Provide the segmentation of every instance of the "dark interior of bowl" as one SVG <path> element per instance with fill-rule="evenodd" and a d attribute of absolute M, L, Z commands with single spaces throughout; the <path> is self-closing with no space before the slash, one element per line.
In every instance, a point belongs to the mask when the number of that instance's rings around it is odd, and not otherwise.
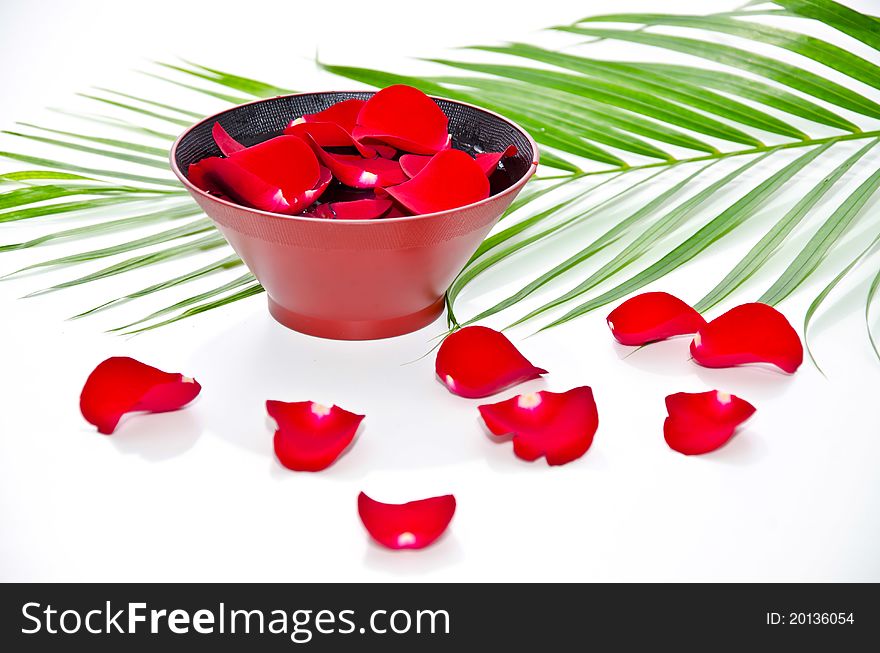
<path fill-rule="evenodd" d="M 210 133 L 214 123 L 219 122 L 230 135 L 243 144 L 249 146 L 279 135 L 291 120 L 306 114 L 319 112 L 338 102 L 351 98 L 368 99 L 373 92 L 322 92 L 273 98 L 228 110 L 192 129 L 181 141 L 176 152 L 176 162 L 182 173 L 187 174 L 189 165 L 207 157 L 221 155 Z M 449 119 L 449 129 L 454 147 L 474 155 L 481 152 L 500 152 L 513 143 L 519 152 L 514 156 L 504 159 L 490 179 L 492 195 L 503 191 L 527 174 L 534 156 L 529 139 L 512 125 L 481 109 L 445 100 L 435 100 Z"/>

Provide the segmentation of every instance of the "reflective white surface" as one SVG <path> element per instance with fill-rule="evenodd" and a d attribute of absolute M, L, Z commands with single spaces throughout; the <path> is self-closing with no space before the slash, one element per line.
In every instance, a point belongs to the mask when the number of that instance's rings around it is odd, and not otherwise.
<path fill-rule="evenodd" d="M 0 580 L 279 580 L 880 580 L 880 476 L 880 418 L 876 409 L 880 365 L 870 352 L 862 313 L 866 278 L 877 266 L 876 257 L 842 286 L 815 323 L 813 345 L 829 378 L 806 363 L 793 378 L 764 369 L 708 370 L 688 361 L 687 338 L 662 343 L 635 353 L 614 344 L 603 319 L 610 307 L 531 338 L 528 326 L 510 334 L 526 356 L 552 373 L 493 399 L 533 390 L 593 386 L 601 423 L 590 452 L 561 469 L 519 461 L 508 444 L 493 444 L 479 423 L 476 401 L 453 397 L 433 376 L 433 356 L 423 357 L 442 323 L 405 337 L 375 342 L 333 342 L 293 333 L 271 321 L 262 296 L 132 339 L 100 332 L 220 282 L 217 277 L 86 320 L 64 322 L 67 316 L 195 266 L 192 259 L 24 301 L 18 296 L 102 266 L 95 263 L 0 283 Z M 318 73 L 309 61 L 318 46 L 326 62 L 436 71 L 402 57 L 440 55 L 447 46 L 529 38 L 533 29 L 608 10 L 602 2 L 542 2 L 540 11 L 512 8 L 511 3 L 444 2 L 436 14 L 413 2 L 260 3 L 259 17 L 241 20 L 242 3 L 4 2 L 0 11 L 0 41 L 3 45 L 1 127 L 19 120 L 95 132 L 96 128 L 42 111 L 42 106 L 96 108 L 71 95 L 95 85 L 147 93 L 164 88 L 161 100 L 209 112 L 217 105 L 174 92 L 130 71 L 176 55 L 302 90 L 353 85 Z M 87 375 L 100 359 L 126 354 L 167 370 L 193 375 L 205 389 L 192 407 L 178 413 L 127 418 L 112 437 L 99 436 L 78 414 L 78 393 Z M 289 473 L 274 458 L 264 400 L 332 402 L 367 416 L 354 445 L 333 467 L 319 474 Z M 665 394 L 712 388 L 733 392 L 753 403 L 759 410 L 728 446 L 708 456 L 687 458 L 669 450 L 662 438 Z M 459 508 L 447 535 L 429 550 L 395 553 L 371 544 L 356 515 L 356 496 L 361 489 L 381 501 L 400 501 L 453 492 Z M 787 195 L 764 208 L 738 238 L 722 242 L 698 261 L 655 285 L 694 302 L 713 285 L 797 196 Z M 541 269 L 534 264 L 505 263 L 461 298 L 467 316 L 501 299 Z M 82 247 L 73 243 L 0 256 L 0 273 Z M 707 2 L 617 2 L 612 10 L 708 11 Z M 0 243 L 12 242 L 50 230 L 47 224 L 0 226 Z M 755 299 L 781 270 L 779 262 L 725 305 Z M 798 317 L 821 286 L 814 283 L 780 307 Z M 880 163 L 874 152 L 843 182 L 852 189 Z M 637 57 L 630 45 L 609 43 L 603 57 Z M 853 253 L 870 225 L 862 220 L 848 238 Z M 558 261 L 580 243 L 571 235 L 558 241 Z M 804 175 L 815 182 L 849 151 Z M 0 149 L 40 149 L 4 135 Z M 604 216 L 605 225 L 627 209 L 624 204 Z M 812 232 L 800 230 L 791 244 L 801 246 Z M 827 262 L 835 272 L 845 257 Z M 738 4 L 717 1 L 719 11 Z M 95 242 L 116 243 L 119 234 Z"/>

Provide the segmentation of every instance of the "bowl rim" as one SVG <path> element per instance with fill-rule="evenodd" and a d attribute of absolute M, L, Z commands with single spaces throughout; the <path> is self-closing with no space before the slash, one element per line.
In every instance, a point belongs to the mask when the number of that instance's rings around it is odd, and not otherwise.
<path fill-rule="evenodd" d="M 176 161 L 176 154 L 179 146 L 183 139 L 199 126 L 235 109 L 287 97 L 296 97 L 334 93 L 375 93 L 379 91 L 369 89 L 356 90 L 330 90 L 285 94 L 259 99 L 229 107 L 200 119 L 185 129 L 175 140 L 169 152 L 169 158 L 172 171 L 190 193 L 200 196 L 212 202 L 250 212 L 273 219 L 288 221 L 298 221 L 310 223 L 376 225 L 414 221 L 445 216 L 494 201 L 507 195 L 516 195 L 531 178 L 536 171 L 540 156 L 537 144 L 529 132 L 515 122 L 497 113 L 474 104 L 439 96 L 428 95 L 432 99 L 445 101 L 474 109 L 506 122 L 525 136 L 531 147 L 533 155 L 529 168 L 516 182 L 496 195 L 491 195 L 485 199 L 458 207 L 437 212 L 407 216 L 366 220 L 360 219 L 329 219 L 298 215 L 287 215 L 254 208 L 215 196 L 193 184 L 180 169 Z"/>

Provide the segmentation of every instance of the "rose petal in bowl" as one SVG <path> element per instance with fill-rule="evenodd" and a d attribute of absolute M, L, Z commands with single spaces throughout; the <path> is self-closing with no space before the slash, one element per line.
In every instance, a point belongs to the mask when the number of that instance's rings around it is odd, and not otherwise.
<path fill-rule="evenodd" d="M 607 316 L 607 323 L 615 339 L 623 345 L 638 346 L 680 335 L 695 333 L 706 324 L 705 319 L 693 308 L 673 295 L 663 292 L 647 292 L 635 296 L 622 303 Z"/>
<path fill-rule="evenodd" d="M 445 532 L 455 512 L 456 502 L 453 495 L 446 495 L 419 500 L 401 504 L 389 504 L 378 502 L 361 492 L 358 497 L 358 513 L 367 531 L 377 542 L 391 549 L 421 549 L 433 543 Z"/>
<path fill-rule="evenodd" d="M 333 180 L 332 173 L 328 168 L 321 166 L 319 180 L 313 188 L 303 193 L 298 199 L 297 204 L 303 209 L 311 205 L 321 197 Z"/>
<path fill-rule="evenodd" d="M 215 142 L 223 155 L 228 156 L 233 153 L 245 149 L 245 146 L 233 139 L 218 121 L 212 127 L 212 135 Z"/>
<path fill-rule="evenodd" d="M 598 426 L 598 414 L 591 387 L 583 386 L 561 393 L 545 391 L 523 394 L 501 402 L 479 406 L 480 413 L 489 430 L 496 436 L 512 435 L 514 452 L 520 459 L 532 461 L 544 455 L 549 465 L 560 465 L 568 463 L 580 457 L 589 449 Z"/>
<path fill-rule="evenodd" d="M 298 471 L 320 471 L 331 465 L 351 443 L 364 416 L 349 412 L 337 406 L 325 406 L 311 401 L 293 402 L 285 402 L 270 400 L 266 402 L 267 413 L 278 423 L 274 436 L 274 449 L 279 461 L 287 468 Z"/>
<path fill-rule="evenodd" d="M 306 134 L 312 136 L 321 147 L 356 147 L 363 156 L 370 158 L 375 157 L 378 150 L 380 155 L 386 158 L 392 158 L 394 154 L 394 149 L 387 146 L 371 146 L 360 143 L 352 135 L 358 114 L 366 101 L 361 99 L 349 99 L 334 104 L 320 112 L 305 115 L 292 121 L 285 129 L 285 133 L 302 137 Z"/>
<path fill-rule="evenodd" d="M 191 165 L 188 174 L 190 179 L 203 189 L 226 196 L 241 204 L 267 211 L 286 214 L 296 213 L 297 207 L 286 199 L 282 190 L 243 168 L 230 158 L 210 157 Z"/>
<path fill-rule="evenodd" d="M 393 85 L 379 91 L 366 102 L 360 110 L 352 135 L 359 140 L 378 141 L 405 151 L 418 154 L 433 154 L 446 147 L 449 141 L 447 117 L 435 102 L 419 90 L 405 85 Z"/>
<path fill-rule="evenodd" d="M 402 170 L 400 164 L 396 161 L 379 157 L 375 158 L 365 158 L 358 155 L 332 154 L 324 150 L 316 145 L 316 153 L 323 164 L 329 168 L 335 178 L 345 185 L 354 188 L 382 188 L 399 184 L 408 179 Z"/>
<path fill-rule="evenodd" d="M 337 102 L 324 110 L 316 113 L 308 114 L 304 114 L 299 120 L 306 122 L 335 123 L 350 133 L 356 124 L 357 117 L 366 102 L 365 100 L 356 98 Z"/>
<path fill-rule="evenodd" d="M 803 347 L 797 333 L 782 313 L 767 304 L 759 303 L 748 303 L 736 307 L 711 321 L 698 331 L 690 346 L 690 351 L 695 362 L 706 367 L 725 367 L 753 363 L 769 363 L 788 373 L 794 373 L 803 362 Z"/>
<path fill-rule="evenodd" d="M 330 219 L 365 220 L 381 218 L 392 208 L 392 201 L 384 199 L 362 199 L 353 201 L 333 202 L 318 206 L 312 214 L 316 217 Z"/>
<path fill-rule="evenodd" d="M 387 218 L 406 217 L 412 215 L 412 214 L 398 204 L 394 203 L 391 208 L 383 217 Z"/>
<path fill-rule="evenodd" d="M 228 158 L 210 157 L 191 165 L 189 169 L 189 178 L 206 190 L 218 191 L 240 203 L 263 210 L 286 214 L 299 213 L 317 200 L 329 183 L 329 172 L 320 164 L 311 147 L 303 140 L 295 136 L 280 136 L 243 150 L 231 153 Z"/>
<path fill-rule="evenodd" d="M 424 214 L 447 210 L 464 206 L 488 198 L 490 191 L 489 181 L 478 164 L 467 153 L 457 150 L 449 149 L 436 154 L 415 177 L 398 185 L 386 189 L 391 196 L 414 214 Z"/>
<path fill-rule="evenodd" d="M 478 153 L 475 158 L 477 163 L 488 177 L 496 170 L 500 161 L 504 158 L 515 156 L 518 151 L 515 145 L 510 145 L 501 152 L 496 152 Z"/>
<path fill-rule="evenodd" d="M 501 159 L 506 157 L 515 156 L 518 150 L 515 145 L 511 145 L 502 152 L 488 153 L 478 153 L 475 158 L 475 162 L 480 166 L 484 173 L 488 177 L 492 175 Z M 403 154 L 399 159 L 401 167 L 406 175 L 410 178 L 415 177 L 430 161 L 434 155 Z"/>
<path fill-rule="evenodd" d="M 701 393 L 676 393 L 666 397 L 666 404 L 668 415 L 664 423 L 664 437 L 670 448 L 683 454 L 690 455 L 703 454 L 716 450 L 730 440 L 738 426 L 750 417 L 756 411 L 755 407 L 743 399 L 722 391 L 713 390 Z"/>
<path fill-rule="evenodd" d="M 415 177 L 428 163 L 433 157 L 432 155 L 405 154 L 400 157 L 399 161 L 401 168 L 408 177 L 411 178 Z"/>
<path fill-rule="evenodd" d="M 285 197 L 289 199 L 301 196 L 306 191 L 315 187 L 320 178 L 320 164 L 311 147 L 302 138 L 283 134 L 230 155 L 228 159 L 272 185 L 281 189 Z"/>
<path fill-rule="evenodd" d="M 80 401 L 81 412 L 86 420 L 97 427 L 99 433 L 112 434 L 123 414 L 135 411 L 164 412 L 176 410 L 191 402 L 200 392 L 201 386 L 193 379 L 178 373 L 168 373 L 128 357 L 112 357 L 99 364 L 89 376 L 82 390 Z"/>
<path fill-rule="evenodd" d="M 468 326 L 454 332 L 445 338 L 438 351 L 435 363 L 435 371 L 440 381 L 453 393 L 463 397 L 476 398 L 488 396 L 525 381 L 539 377 L 547 371 L 531 364 L 502 333 L 484 326 Z"/>
<path fill-rule="evenodd" d="M 305 139 L 311 137 L 321 147 L 355 147 L 361 155 L 367 158 L 376 158 L 379 148 L 361 143 L 353 138 L 351 134 L 335 123 L 323 122 L 300 122 L 292 121 L 284 130 L 285 135 L 293 135 Z M 394 153 L 393 148 L 384 147 L 383 154 Z"/>

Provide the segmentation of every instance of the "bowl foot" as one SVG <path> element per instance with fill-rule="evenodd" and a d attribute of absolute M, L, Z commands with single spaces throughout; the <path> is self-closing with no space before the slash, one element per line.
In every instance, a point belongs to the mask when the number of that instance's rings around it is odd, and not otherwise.
<path fill-rule="evenodd" d="M 270 313 L 275 320 L 286 327 L 305 334 L 324 338 L 342 340 L 366 340 L 388 338 L 412 332 L 429 325 L 442 314 L 444 307 L 444 297 L 441 296 L 437 301 L 422 310 L 403 316 L 385 319 L 352 321 L 326 319 L 303 315 L 289 310 L 268 299 Z"/>

